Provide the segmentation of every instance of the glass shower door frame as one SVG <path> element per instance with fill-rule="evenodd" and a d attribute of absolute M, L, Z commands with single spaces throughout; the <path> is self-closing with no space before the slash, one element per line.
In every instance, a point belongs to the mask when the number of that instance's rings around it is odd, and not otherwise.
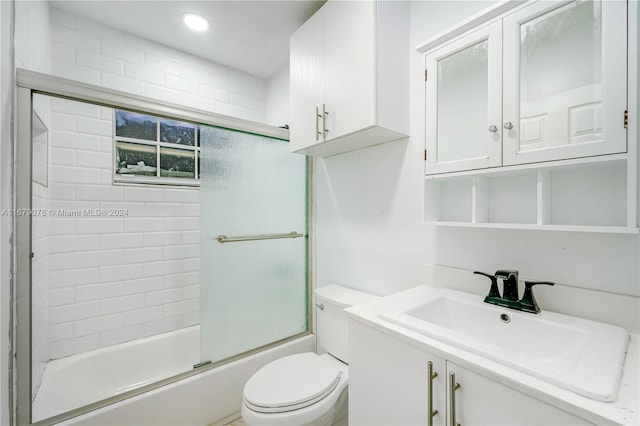
<path fill-rule="evenodd" d="M 306 277 L 307 298 L 306 302 L 307 322 L 307 331 L 221 361 L 206 365 L 100 401 L 33 423 L 31 410 L 32 394 L 31 384 L 32 376 L 32 291 L 32 217 L 27 212 L 32 212 L 32 125 L 33 95 L 40 94 L 108 107 L 127 109 L 265 136 L 283 140 L 289 140 L 289 131 L 281 128 L 149 99 L 32 71 L 17 69 L 16 74 L 16 141 L 13 154 L 14 174 L 13 194 L 15 201 L 14 207 L 16 212 L 26 212 L 12 216 L 14 233 L 12 244 L 12 284 L 16 322 L 14 339 L 11 352 L 16 358 L 14 369 L 17 373 L 16 388 L 16 424 L 28 424 L 49 425 L 71 418 L 200 373 L 311 333 L 311 301 L 309 297 L 312 277 L 311 250 L 313 245 L 309 214 L 311 210 L 310 202 L 312 166 L 311 161 L 307 160 L 307 214 Z"/>

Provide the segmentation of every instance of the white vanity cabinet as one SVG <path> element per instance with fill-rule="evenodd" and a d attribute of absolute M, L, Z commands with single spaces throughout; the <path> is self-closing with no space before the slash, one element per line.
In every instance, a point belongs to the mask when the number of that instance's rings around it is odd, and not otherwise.
<path fill-rule="evenodd" d="M 534 2 L 445 43 L 426 54 L 426 174 L 586 157 L 627 152 L 626 114 L 627 110 L 627 4 L 623 1 L 587 1 L 575 0 L 567 2 Z"/>
<path fill-rule="evenodd" d="M 429 425 L 427 410 L 429 394 L 433 397 L 432 410 L 438 410 L 438 414 L 433 417 L 433 425 L 445 426 L 446 402 L 444 390 L 446 375 L 446 365 L 444 359 L 428 353 L 410 345 L 402 343 L 376 329 L 366 326 L 359 322 L 349 320 L 349 425 Z M 432 371 L 438 375 L 430 381 L 428 377 L 429 362 L 432 362 Z M 432 382 L 434 389 L 429 388 Z"/>
<path fill-rule="evenodd" d="M 448 424 L 473 425 L 547 425 L 551 426 L 560 425 L 589 425 L 594 424 L 557 408 L 460 366 L 447 360 Z"/>
<path fill-rule="evenodd" d="M 407 48 L 409 41 L 409 6 L 407 2 L 369 1 L 329 1 L 292 35 L 290 42 L 290 151 L 298 153 L 320 156 L 329 156 L 406 137 L 409 131 L 409 58 Z"/>
<path fill-rule="evenodd" d="M 349 424 L 356 425 L 462 425 L 590 425 L 587 421 L 440 357 L 394 338 L 374 328 L 354 320 L 349 321 Z"/>

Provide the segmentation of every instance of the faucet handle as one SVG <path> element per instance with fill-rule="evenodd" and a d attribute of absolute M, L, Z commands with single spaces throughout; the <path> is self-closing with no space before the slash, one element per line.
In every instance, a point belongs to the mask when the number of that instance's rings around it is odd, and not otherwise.
<path fill-rule="evenodd" d="M 531 281 L 525 281 L 525 290 L 522 298 L 518 304 L 523 308 L 522 310 L 529 312 L 539 313 L 540 309 L 537 303 L 533 293 L 532 287 L 536 285 L 548 285 L 552 286 L 556 284 L 554 282 L 542 281 L 535 282 Z"/>
<path fill-rule="evenodd" d="M 491 285 L 490 290 L 488 296 L 484 299 L 489 298 L 501 298 L 500 293 L 498 288 L 497 279 L 494 275 L 481 272 L 477 271 L 474 271 L 474 274 L 482 275 L 490 279 L 491 281 Z"/>

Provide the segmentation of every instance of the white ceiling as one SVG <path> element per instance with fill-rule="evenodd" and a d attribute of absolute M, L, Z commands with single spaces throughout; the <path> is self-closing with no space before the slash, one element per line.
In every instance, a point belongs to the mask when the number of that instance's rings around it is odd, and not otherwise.
<path fill-rule="evenodd" d="M 147 0 L 143 1 L 67 0 L 50 0 L 50 6 L 98 21 L 125 31 L 233 68 L 267 79 L 289 63 L 289 36 L 323 4 L 325 0 L 255 1 L 236 0 L 232 1 L 165 1 Z M 189 29 L 183 24 L 181 16 L 186 12 L 195 12 L 206 17 L 211 22 L 211 29 L 205 33 L 197 33 Z"/>

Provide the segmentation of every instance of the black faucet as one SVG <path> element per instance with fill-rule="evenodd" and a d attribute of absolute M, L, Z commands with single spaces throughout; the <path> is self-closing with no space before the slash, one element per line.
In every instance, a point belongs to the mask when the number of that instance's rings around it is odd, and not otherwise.
<path fill-rule="evenodd" d="M 502 299 L 509 301 L 516 302 L 519 300 L 518 291 L 518 271 L 505 269 L 496 271 L 494 275 L 497 278 L 503 279 L 503 288 Z"/>
<path fill-rule="evenodd" d="M 535 282 L 529 281 L 525 281 L 525 291 L 522 298 L 519 301 L 518 290 L 518 271 L 514 270 L 499 270 L 493 275 L 476 271 L 473 273 L 485 276 L 491 280 L 491 287 L 488 295 L 485 297 L 484 302 L 525 312 L 535 313 L 539 313 L 540 309 L 535 299 L 532 288 L 535 285 L 541 284 L 548 285 L 556 285 L 552 282 L 542 281 Z M 503 279 L 503 292 L 501 297 L 497 283 L 498 278 Z"/>

